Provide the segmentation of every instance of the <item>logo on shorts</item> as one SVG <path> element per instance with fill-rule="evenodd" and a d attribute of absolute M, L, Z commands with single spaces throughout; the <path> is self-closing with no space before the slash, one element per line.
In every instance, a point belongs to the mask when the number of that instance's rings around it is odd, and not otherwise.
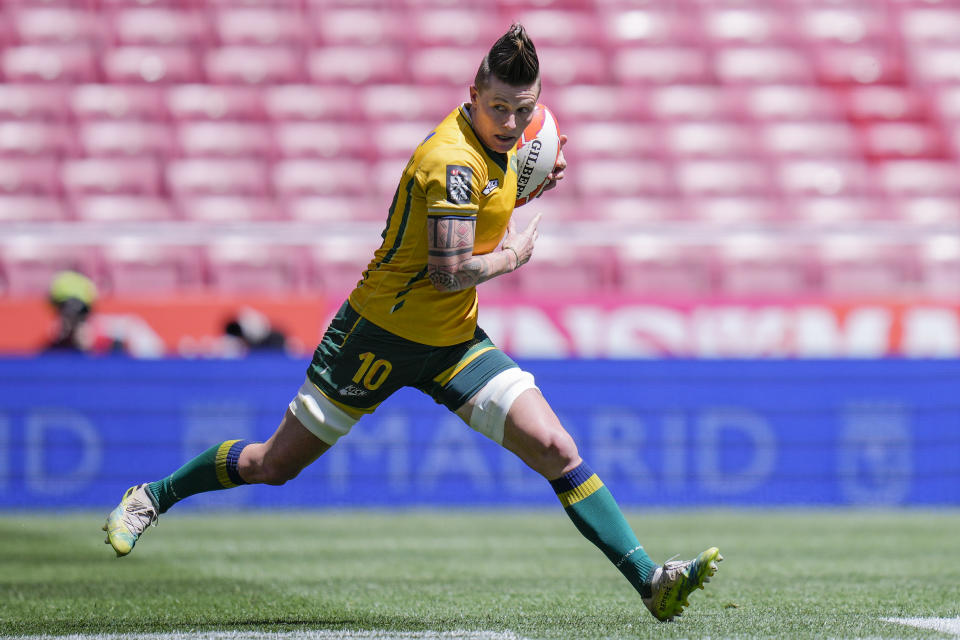
<path fill-rule="evenodd" d="M 482 191 L 482 195 L 486 196 L 499 187 L 499 180 L 497 179 L 490 180 Z"/>
<path fill-rule="evenodd" d="M 343 388 L 338 391 L 339 395 L 344 396 L 357 397 L 366 395 L 367 391 L 364 389 L 355 385 L 350 385 Z"/>
<path fill-rule="evenodd" d="M 446 185 L 447 193 L 447 200 L 454 204 L 469 204 L 471 199 L 472 168 L 458 165 L 447 165 Z"/>

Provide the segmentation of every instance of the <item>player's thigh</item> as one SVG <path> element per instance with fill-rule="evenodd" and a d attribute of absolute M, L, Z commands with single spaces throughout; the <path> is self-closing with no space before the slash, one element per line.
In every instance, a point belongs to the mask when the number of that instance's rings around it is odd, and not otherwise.
<path fill-rule="evenodd" d="M 517 456 L 533 469 L 549 479 L 556 479 L 577 466 L 581 461 L 576 444 L 538 389 L 532 388 L 523 391 L 511 404 L 506 417 L 502 445 Z"/>

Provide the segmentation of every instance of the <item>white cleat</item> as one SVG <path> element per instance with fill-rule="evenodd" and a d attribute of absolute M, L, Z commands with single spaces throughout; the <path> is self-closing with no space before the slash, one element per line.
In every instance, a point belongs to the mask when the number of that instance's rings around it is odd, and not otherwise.
<path fill-rule="evenodd" d="M 654 616 L 660 621 L 669 621 L 681 616 L 684 608 L 689 606 L 688 598 L 694 590 L 702 588 L 718 570 L 717 563 L 724 560 L 715 546 L 701 553 L 694 560 L 682 561 L 669 561 L 655 570 L 651 580 L 652 595 L 648 598 L 643 598 L 643 602 Z"/>
<path fill-rule="evenodd" d="M 130 488 L 126 491 L 120 503 L 108 516 L 102 530 L 107 531 L 107 537 L 104 543 L 111 544 L 118 558 L 130 553 L 139 537 L 149 525 L 156 525 L 158 517 L 158 511 L 147 489 L 147 484 L 141 484 Z"/>

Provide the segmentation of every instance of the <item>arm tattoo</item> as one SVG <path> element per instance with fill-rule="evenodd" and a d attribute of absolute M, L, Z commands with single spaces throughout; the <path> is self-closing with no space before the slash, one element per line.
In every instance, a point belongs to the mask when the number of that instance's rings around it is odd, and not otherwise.
<path fill-rule="evenodd" d="M 428 252 L 428 277 L 437 289 L 443 291 L 457 291 L 472 287 L 493 277 L 512 270 L 512 254 L 505 256 L 503 251 L 477 256 L 473 255 L 474 239 L 476 219 L 457 216 L 428 216 L 429 247 Z"/>

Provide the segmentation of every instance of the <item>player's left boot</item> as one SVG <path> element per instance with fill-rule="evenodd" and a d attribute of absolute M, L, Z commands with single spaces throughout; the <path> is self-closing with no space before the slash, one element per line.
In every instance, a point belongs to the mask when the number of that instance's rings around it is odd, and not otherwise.
<path fill-rule="evenodd" d="M 718 569 L 717 563 L 724 560 L 715 546 L 699 554 L 695 559 L 686 561 L 669 561 L 655 570 L 651 579 L 651 597 L 643 597 L 643 602 L 654 616 L 660 621 L 669 621 L 682 614 L 684 608 L 689 606 L 688 596 L 696 589 L 702 589 Z"/>
<path fill-rule="evenodd" d="M 158 509 L 149 493 L 146 483 L 129 488 L 125 493 L 120 503 L 108 516 L 102 529 L 108 533 L 104 543 L 112 545 L 118 558 L 130 553 L 139 537 L 149 525 L 156 525 L 158 517 Z"/>

